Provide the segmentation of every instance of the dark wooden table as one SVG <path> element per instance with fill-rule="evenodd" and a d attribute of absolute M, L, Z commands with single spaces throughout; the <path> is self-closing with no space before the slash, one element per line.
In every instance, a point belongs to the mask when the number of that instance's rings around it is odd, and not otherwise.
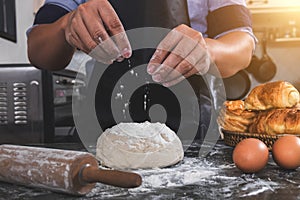
<path fill-rule="evenodd" d="M 244 174 L 236 168 L 232 161 L 231 157 L 233 148 L 225 145 L 222 141 L 219 141 L 212 151 L 204 158 L 198 156 L 198 145 L 193 146 L 186 151 L 184 160 L 176 165 L 168 168 L 136 171 L 142 175 L 143 179 L 143 185 L 135 189 L 122 189 L 99 184 L 86 196 L 76 197 L 63 194 L 54 193 L 50 191 L 35 188 L 31 188 L 5 183 L 0 183 L 0 199 L 13 200 L 11 199 L 34 200 L 67 200 L 76 199 L 80 200 L 91 199 L 111 199 L 115 200 L 120 199 L 144 200 L 149 199 L 225 199 L 289 199 L 300 199 L 300 169 L 288 171 L 279 168 L 272 159 L 271 154 L 267 167 L 260 172 L 255 174 Z M 52 144 L 51 146 L 57 148 L 63 148 L 75 150 L 84 150 L 79 144 Z"/>

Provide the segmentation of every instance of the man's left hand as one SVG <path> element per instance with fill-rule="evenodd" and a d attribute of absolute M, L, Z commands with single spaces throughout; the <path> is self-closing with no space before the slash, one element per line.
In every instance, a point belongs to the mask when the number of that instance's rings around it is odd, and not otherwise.
<path fill-rule="evenodd" d="M 162 84 L 167 87 L 174 85 L 186 78 L 194 74 L 205 74 L 208 70 L 211 62 L 206 43 L 201 33 L 185 25 L 180 25 L 175 28 L 162 40 L 158 46 L 147 67 L 147 71 L 152 77 L 154 81 Z"/>

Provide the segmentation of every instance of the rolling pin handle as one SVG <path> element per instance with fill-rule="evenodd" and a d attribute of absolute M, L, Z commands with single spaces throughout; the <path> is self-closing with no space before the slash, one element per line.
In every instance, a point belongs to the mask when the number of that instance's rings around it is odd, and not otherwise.
<path fill-rule="evenodd" d="M 85 165 L 84 165 L 80 171 L 79 177 L 81 178 L 80 182 L 83 184 L 94 183 L 98 182 L 109 185 L 125 188 L 132 188 L 139 187 L 142 183 L 142 179 L 140 175 L 135 173 L 115 170 L 108 170 L 100 169 L 97 167 L 87 164 Z"/>

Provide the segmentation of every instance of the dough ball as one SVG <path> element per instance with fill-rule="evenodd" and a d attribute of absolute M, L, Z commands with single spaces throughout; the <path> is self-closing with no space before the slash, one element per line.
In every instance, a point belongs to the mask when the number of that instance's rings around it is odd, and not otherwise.
<path fill-rule="evenodd" d="M 158 168 L 166 167 L 177 163 L 183 159 L 184 155 L 182 144 L 176 133 L 169 128 L 165 124 L 157 123 L 143 122 L 145 123 L 121 123 L 105 130 L 97 140 L 96 157 L 101 163 L 104 166 L 117 169 L 135 169 Z"/>

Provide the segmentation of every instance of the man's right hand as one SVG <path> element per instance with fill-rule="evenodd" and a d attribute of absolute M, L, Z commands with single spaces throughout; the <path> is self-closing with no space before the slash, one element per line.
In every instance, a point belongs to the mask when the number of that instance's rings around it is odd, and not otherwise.
<path fill-rule="evenodd" d="M 69 14 L 65 30 L 65 38 L 68 43 L 75 48 L 79 49 L 95 58 L 97 61 L 109 64 L 116 60 L 121 61 L 125 58 L 129 58 L 132 53 L 131 47 L 123 26 L 119 18 L 113 8 L 107 0 L 91 0 L 83 4 L 82 4 L 75 10 Z"/>

